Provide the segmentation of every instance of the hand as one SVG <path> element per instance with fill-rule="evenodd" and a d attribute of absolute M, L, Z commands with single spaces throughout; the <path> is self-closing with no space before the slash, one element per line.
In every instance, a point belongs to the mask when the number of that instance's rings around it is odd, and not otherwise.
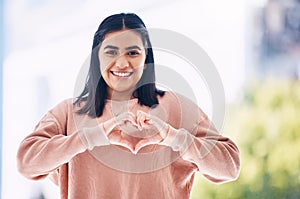
<path fill-rule="evenodd" d="M 138 127 L 140 130 L 145 129 L 150 129 L 154 127 L 154 128 L 160 136 L 164 139 L 167 135 L 169 124 L 168 124 L 162 120 L 160 118 L 153 115 L 151 115 L 142 111 L 137 111 L 136 123 L 138 126 Z"/>
<path fill-rule="evenodd" d="M 115 130 L 117 131 L 113 131 L 109 134 L 108 138 L 111 145 L 112 144 L 122 146 L 128 149 L 133 153 L 135 153 L 135 146 L 125 138 L 124 137 L 121 131 L 119 131 Z"/>
<path fill-rule="evenodd" d="M 125 112 L 118 115 L 103 123 L 105 132 L 108 137 L 110 133 L 115 129 L 120 129 L 121 127 L 130 126 L 130 125 L 136 127 L 134 128 L 138 128 L 138 126 L 136 122 L 136 118 L 134 114 L 130 112 Z"/>
<path fill-rule="evenodd" d="M 167 134 L 168 127 L 169 125 L 156 116 L 148 114 L 142 111 L 138 111 L 136 116 L 130 112 L 123 113 L 109 120 L 104 123 L 104 128 L 107 133 L 107 136 L 111 144 L 119 145 L 124 147 L 128 149 L 135 154 L 142 148 L 149 145 L 153 144 L 157 144 L 164 140 Z M 143 137 L 135 146 L 129 141 L 125 137 L 121 131 L 121 130 L 125 130 L 127 134 L 131 134 L 135 137 Z M 150 136 L 146 134 L 136 135 L 138 131 L 145 130 L 153 129 L 155 133 L 154 135 L 153 132 Z M 131 128 L 131 132 L 127 130 Z"/>
<path fill-rule="evenodd" d="M 155 116 L 148 114 L 142 111 L 138 111 L 137 113 L 136 124 L 137 124 L 139 129 L 149 129 L 154 127 L 158 132 L 157 132 L 153 135 L 149 137 L 147 137 L 141 140 L 136 144 L 134 152 L 136 153 L 142 148 L 149 145 L 154 144 L 158 144 L 164 140 L 167 136 L 168 128 L 169 128 L 169 124 L 168 124 L 159 118 Z"/>
<path fill-rule="evenodd" d="M 128 149 L 133 153 L 134 153 L 134 145 L 129 141 L 125 138 L 121 130 L 125 131 L 128 133 L 136 131 L 138 131 L 138 126 L 136 123 L 136 118 L 133 113 L 129 112 L 125 112 L 105 122 L 104 123 L 104 129 L 108 138 L 108 139 L 111 144 L 118 145 L 122 146 Z"/>

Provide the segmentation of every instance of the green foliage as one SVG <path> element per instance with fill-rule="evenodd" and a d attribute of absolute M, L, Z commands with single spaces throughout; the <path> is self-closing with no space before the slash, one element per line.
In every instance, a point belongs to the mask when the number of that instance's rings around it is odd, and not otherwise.
<path fill-rule="evenodd" d="M 269 81 L 271 80 L 247 87 L 244 93 L 244 99 L 240 104 L 230 105 L 228 107 L 224 130 L 225 130 L 225 135 L 233 139 L 237 144 L 241 153 L 241 172 L 239 177 L 236 181 L 219 185 L 212 184 L 206 180 L 199 174 L 197 176 L 191 199 L 270 199 L 296 199 L 300 198 L 300 83 L 295 81 L 291 82 L 285 81 Z"/>

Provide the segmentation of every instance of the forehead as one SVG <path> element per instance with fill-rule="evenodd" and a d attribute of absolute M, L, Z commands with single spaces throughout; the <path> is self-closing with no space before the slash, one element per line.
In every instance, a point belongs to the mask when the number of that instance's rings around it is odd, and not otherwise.
<path fill-rule="evenodd" d="M 132 30 L 120 30 L 122 31 L 118 31 L 106 34 L 102 43 L 102 47 L 104 47 L 107 45 L 112 45 L 120 47 L 126 47 L 134 45 L 144 46 L 140 34 Z"/>

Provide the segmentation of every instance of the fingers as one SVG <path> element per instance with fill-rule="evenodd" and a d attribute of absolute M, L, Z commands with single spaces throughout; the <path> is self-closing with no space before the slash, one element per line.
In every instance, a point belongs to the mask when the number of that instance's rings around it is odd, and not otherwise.
<path fill-rule="evenodd" d="M 128 140 L 122 135 L 121 131 L 112 131 L 109 135 L 108 137 L 110 144 L 118 145 L 126 148 L 129 149 L 132 153 L 137 154 L 138 151 L 142 148 L 149 145 L 155 144 L 159 144 L 163 139 L 159 133 L 154 135 L 150 137 L 145 138 L 140 140 L 135 146 Z M 140 118 L 143 118 L 141 115 Z"/>
<path fill-rule="evenodd" d="M 139 130 L 142 130 L 144 127 L 144 121 L 146 117 L 144 113 L 143 115 L 143 112 L 139 111 L 137 113 L 137 118 L 136 118 Z"/>
<path fill-rule="evenodd" d="M 127 123 L 128 122 L 129 122 L 135 126 L 137 127 L 138 126 L 136 120 L 136 118 L 134 114 L 130 112 L 125 112 L 115 117 L 115 120 L 117 125 L 122 125 Z"/>
<path fill-rule="evenodd" d="M 136 144 L 135 149 L 135 153 L 137 153 L 140 149 L 144 147 L 152 144 L 156 144 L 160 143 L 163 140 L 162 137 L 158 134 L 155 135 L 148 138 L 143 139 Z"/>
<path fill-rule="evenodd" d="M 134 153 L 134 147 L 132 143 L 122 137 L 122 134 L 120 132 L 114 131 L 116 132 L 111 133 L 109 137 L 110 144 L 117 145 L 124 147 L 128 149 L 133 153 Z"/>
<path fill-rule="evenodd" d="M 142 111 L 137 111 L 137 123 L 140 127 L 141 129 L 146 128 L 153 124 L 152 119 L 150 115 Z"/>
<path fill-rule="evenodd" d="M 147 113 L 140 110 L 138 110 L 135 116 L 132 112 L 125 112 L 121 114 L 116 116 L 114 119 L 115 123 L 115 127 L 121 125 L 126 125 L 127 122 L 131 123 L 133 126 L 140 130 L 147 129 L 151 128 L 153 126 L 159 130 L 159 131 L 163 129 L 164 125 L 164 121 L 163 121 L 159 118 L 155 116 L 153 116 Z"/>
<path fill-rule="evenodd" d="M 127 112 L 127 113 L 124 119 L 123 118 L 124 123 L 129 122 L 137 128 L 138 128 L 138 126 L 135 115 L 133 113 L 129 112 Z"/>
<path fill-rule="evenodd" d="M 148 145 L 146 140 L 142 140 L 136 144 L 134 152 L 137 153 L 142 147 L 143 149 L 143 147 Z"/>

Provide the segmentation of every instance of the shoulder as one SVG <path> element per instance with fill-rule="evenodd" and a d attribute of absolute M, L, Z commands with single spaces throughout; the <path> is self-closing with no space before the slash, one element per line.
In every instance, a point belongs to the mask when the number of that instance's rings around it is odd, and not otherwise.
<path fill-rule="evenodd" d="M 159 103 L 168 104 L 172 106 L 180 106 L 185 108 L 186 109 L 197 109 L 199 108 L 198 105 L 189 98 L 181 94 L 171 91 L 165 91 L 165 95 L 159 98 Z"/>
<path fill-rule="evenodd" d="M 49 110 L 50 113 L 56 116 L 60 116 L 59 115 L 67 113 L 73 110 L 73 100 L 74 102 L 73 98 L 67 98 L 69 99 L 65 99 L 56 104 L 56 105 Z"/>
<path fill-rule="evenodd" d="M 188 121 L 193 122 L 202 121 L 202 120 L 207 118 L 207 116 L 202 110 L 194 101 L 183 95 L 175 92 L 170 91 L 166 91 L 164 96 L 159 98 L 159 102 L 164 108 L 168 110 L 170 117 L 175 117 L 175 115 L 180 116 L 182 121 Z"/>
<path fill-rule="evenodd" d="M 67 98 L 69 99 L 65 99 L 59 102 L 51 108 L 48 111 L 45 116 L 45 118 L 54 120 L 54 121 L 60 125 L 65 125 L 65 124 L 68 120 L 68 119 L 74 112 L 73 98 Z"/>

